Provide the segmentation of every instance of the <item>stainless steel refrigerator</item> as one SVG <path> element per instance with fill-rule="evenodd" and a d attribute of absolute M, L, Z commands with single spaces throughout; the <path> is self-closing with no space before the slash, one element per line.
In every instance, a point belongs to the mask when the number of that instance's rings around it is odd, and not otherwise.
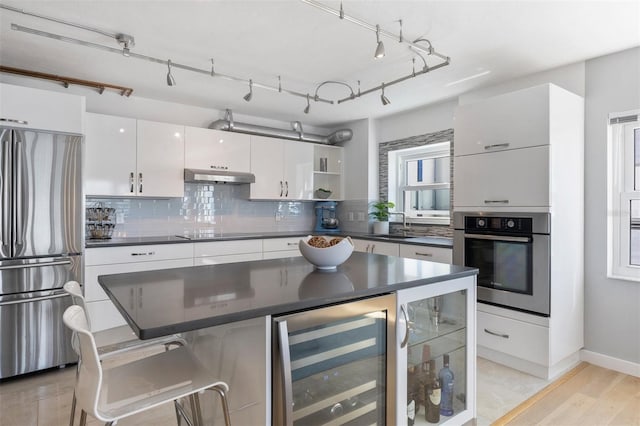
<path fill-rule="evenodd" d="M 83 267 L 82 254 L 83 243 L 82 188 L 82 135 L 58 134 L 35 130 L 0 127 L 0 379 L 77 361 L 70 344 L 70 334 L 62 322 L 62 313 L 72 302 L 62 289 L 65 282 L 72 279 L 82 282 Z"/>

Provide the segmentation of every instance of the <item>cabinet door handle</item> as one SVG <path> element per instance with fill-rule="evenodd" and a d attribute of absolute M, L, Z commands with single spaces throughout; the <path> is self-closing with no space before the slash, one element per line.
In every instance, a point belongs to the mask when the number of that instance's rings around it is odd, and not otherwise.
<path fill-rule="evenodd" d="M 509 336 L 510 335 L 497 332 L 495 332 L 485 328 L 484 331 L 484 332 L 489 334 L 495 336 L 507 339 L 509 339 Z"/>
<path fill-rule="evenodd" d="M 296 243 L 289 242 L 288 244 L 287 242 L 287 246 L 297 246 L 300 244 Z"/>
<path fill-rule="evenodd" d="M 375 245 L 376 244 L 372 244 L 371 247 L 371 251 L 369 252 L 374 253 Z"/>
<path fill-rule="evenodd" d="M 142 193 L 143 191 L 143 174 L 141 173 L 139 173 L 139 193 Z"/>
<path fill-rule="evenodd" d="M 484 200 L 484 203 L 487 204 L 508 204 L 509 202 L 509 200 L 508 199 L 505 199 L 501 200 Z"/>
<path fill-rule="evenodd" d="M 130 184 L 130 193 L 134 193 L 134 172 L 132 172 L 131 171 L 129 180 Z"/>
<path fill-rule="evenodd" d="M 283 195 L 283 181 L 280 181 L 280 197 L 284 196 Z"/>
<path fill-rule="evenodd" d="M 415 252 L 415 255 L 429 257 L 433 257 L 433 254 L 429 253 L 425 253 Z"/>
<path fill-rule="evenodd" d="M 484 149 L 487 150 L 489 150 L 497 148 L 505 148 L 509 147 L 510 144 L 508 143 L 500 143 L 502 144 L 497 144 L 485 145 Z"/>
<path fill-rule="evenodd" d="M 131 253 L 131 256 L 150 256 L 155 255 L 155 252 L 153 251 L 149 252 L 135 252 Z"/>
<path fill-rule="evenodd" d="M 400 345 L 401 349 L 402 348 L 406 347 L 407 344 L 409 339 L 410 333 L 409 321 L 407 313 L 404 305 L 403 303 L 400 307 L 405 321 L 405 335 Z"/>
<path fill-rule="evenodd" d="M 288 181 L 285 181 L 285 189 L 286 187 L 285 197 L 288 197 Z"/>
<path fill-rule="evenodd" d="M 15 124 L 28 125 L 28 121 L 24 120 L 15 119 L 5 118 L 0 118 L 0 122 L 15 123 Z"/>

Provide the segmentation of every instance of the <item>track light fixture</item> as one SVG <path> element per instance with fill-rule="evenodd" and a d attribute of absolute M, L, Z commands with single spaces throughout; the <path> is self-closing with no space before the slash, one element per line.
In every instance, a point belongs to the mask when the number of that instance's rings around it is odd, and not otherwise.
<path fill-rule="evenodd" d="M 374 54 L 374 58 L 381 58 L 385 56 L 385 51 L 383 42 L 380 39 L 380 29 L 379 25 L 376 25 L 376 36 L 377 44 L 376 49 Z"/>
<path fill-rule="evenodd" d="M 175 86 L 176 84 L 175 78 L 173 77 L 171 73 L 171 69 L 172 63 L 170 59 L 167 62 L 168 69 L 167 78 L 167 85 L 170 86 Z"/>
<path fill-rule="evenodd" d="M 382 104 L 386 106 L 387 105 L 391 103 L 390 101 L 385 95 L 384 88 L 385 90 L 385 83 L 382 83 L 382 87 L 381 100 Z"/>
<path fill-rule="evenodd" d="M 307 105 L 303 110 L 305 114 L 308 114 L 310 109 L 310 102 L 309 95 L 308 93 L 306 97 L 307 99 Z"/>
<path fill-rule="evenodd" d="M 244 100 L 248 102 L 251 101 L 252 97 L 252 93 L 253 83 L 251 79 L 249 81 L 249 91 L 243 98 Z"/>

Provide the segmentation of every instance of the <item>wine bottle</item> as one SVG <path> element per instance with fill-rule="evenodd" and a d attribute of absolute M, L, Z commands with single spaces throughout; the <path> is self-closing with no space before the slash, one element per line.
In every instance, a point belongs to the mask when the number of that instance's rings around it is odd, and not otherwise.
<path fill-rule="evenodd" d="M 416 391 L 417 377 L 416 366 L 408 366 L 407 377 L 407 422 L 408 426 L 413 426 L 417 410 L 417 406 L 416 402 L 417 398 Z"/>
<path fill-rule="evenodd" d="M 453 372 L 449 369 L 449 355 L 444 353 L 443 358 L 444 367 L 440 371 L 438 375 L 442 389 L 442 396 L 440 408 L 440 414 L 444 416 L 449 416 L 453 415 L 454 376 Z"/>
<path fill-rule="evenodd" d="M 425 406 L 426 410 L 425 415 L 425 420 L 430 423 L 439 423 L 440 419 L 441 389 L 440 381 L 435 375 L 435 360 L 430 360 L 428 366 L 429 374 L 426 387 L 426 397 Z"/>

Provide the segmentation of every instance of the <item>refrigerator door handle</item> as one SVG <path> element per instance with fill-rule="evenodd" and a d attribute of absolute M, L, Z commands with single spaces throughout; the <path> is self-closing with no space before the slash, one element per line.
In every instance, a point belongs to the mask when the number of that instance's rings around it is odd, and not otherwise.
<path fill-rule="evenodd" d="M 11 141 L 10 136 L 12 132 L 9 130 L 2 131 L 2 139 L 0 139 L 0 190 L 0 215 L 1 219 L 0 228 L 0 258 L 7 258 L 12 256 L 11 252 L 12 244 L 10 240 L 10 229 L 11 215 L 9 214 L 10 196 L 10 178 L 11 174 L 10 147 Z M 5 138 L 8 133 L 9 138 Z"/>
<path fill-rule="evenodd" d="M 13 167 L 14 175 L 13 187 L 14 201 L 14 228 L 13 232 L 14 238 L 14 252 L 13 256 L 18 256 L 22 254 L 24 244 L 23 233 L 24 235 L 23 224 L 23 190 L 22 186 L 23 160 L 24 162 L 23 153 L 24 145 L 21 136 L 18 132 L 14 132 L 15 141 L 14 150 L 14 163 Z"/>
<path fill-rule="evenodd" d="M 283 405 L 282 409 L 284 426 L 293 426 L 293 410 L 292 381 L 291 365 L 287 320 L 278 320 L 278 337 L 280 358 L 279 362 L 280 362 L 283 398 Z"/>
<path fill-rule="evenodd" d="M 64 297 L 71 297 L 65 292 L 61 293 L 58 293 L 50 295 L 32 298 L 23 298 L 19 299 L 0 302 L 0 306 L 5 306 L 18 304 L 38 302 L 47 300 L 56 299 Z"/>
<path fill-rule="evenodd" d="M 37 263 L 33 263 L 13 265 L 0 266 L 0 270 L 20 269 L 29 268 L 43 267 L 48 266 L 55 266 L 68 265 L 72 264 L 71 260 L 66 260 L 56 261 L 52 261 Z"/>

